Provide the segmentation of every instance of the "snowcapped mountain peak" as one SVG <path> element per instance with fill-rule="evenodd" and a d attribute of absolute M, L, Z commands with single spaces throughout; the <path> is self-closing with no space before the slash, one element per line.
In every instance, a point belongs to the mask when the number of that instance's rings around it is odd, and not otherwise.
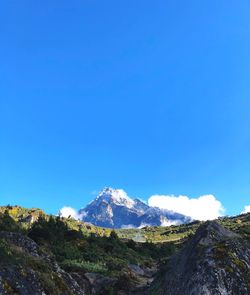
<path fill-rule="evenodd" d="M 80 209 L 78 213 L 82 217 L 83 221 L 92 223 L 98 226 L 113 228 L 140 227 L 147 225 L 156 226 L 165 225 L 184 223 L 192 220 L 190 218 L 174 212 L 157 208 L 151 207 L 139 199 L 131 199 L 123 189 L 116 189 L 109 187 L 105 187 L 98 195 L 95 199 L 84 208 Z"/>
<path fill-rule="evenodd" d="M 115 189 L 108 187 L 106 187 L 101 191 L 97 197 L 97 200 L 103 200 L 109 203 L 112 202 L 116 204 L 116 205 L 125 206 L 129 208 L 132 208 L 134 204 L 135 203 L 133 199 L 130 198 L 124 190 L 120 189 Z"/>

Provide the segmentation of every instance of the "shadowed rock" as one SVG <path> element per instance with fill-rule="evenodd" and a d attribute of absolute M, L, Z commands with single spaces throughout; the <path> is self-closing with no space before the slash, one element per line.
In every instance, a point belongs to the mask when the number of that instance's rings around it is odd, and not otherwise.
<path fill-rule="evenodd" d="M 5 232 L 0 232 L 0 240 L 5 241 L 8 245 L 12 245 L 10 249 L 14 247 L 15 251 L 21 255 L 16 261 L 14 256 L 7 264 L 1 261 L 0 276 L 0 294 L 11 295 L 15 294 L 26 295 L 44 295 L 53 294 L 68 295 L 72 294 L 79 295 L 86 295 L 85 289 L 84 278 L 81 280 L 81 284 L 68 273 L 61 269 L 55 260 L 50 256 L 39 248 L 39 246 L 31 239 L 19 233 Z"/>
<path fill-rule="evenodd" d="M 170 260 L 165 274 L 163 280 L 155 283 L 154 288 L 159 290 L 154 294 L 179 295 L 250 295 L 250 251 L 249 242 L 245 241 L 238 235 L 224 228 L 218 223 L 214 221 L 209 221 L 200 226 L 196 233 L 178 253 L 173 256 Z"/>

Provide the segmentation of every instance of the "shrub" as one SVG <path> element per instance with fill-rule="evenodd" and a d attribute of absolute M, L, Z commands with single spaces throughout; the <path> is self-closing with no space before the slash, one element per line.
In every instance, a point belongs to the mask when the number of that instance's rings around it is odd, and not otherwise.
<path fill-rule="evenodd" d="M 87 261 L 81 260 L 82 261 L 76 260 L 65 260 L 60 264 L 63 269 L 70 271 L 74 271 L 81 270 L 87 272 L 103 273 L 107 273 L 108 270 L 106 266 L 102 263 L 95 263 Z"/>
<path fill-rule="evenodd" d="M 9 214 L 8 210 L 4 210 L 6 211 L 4 213 L 0 213 L 0 231 L 7 231 L 16 232 L 21 231 L 21 229 L 20 227 L 15 221 Z"/>
<path fill-rule="evenodd" d="M 124 268 L 127 264 L 126 261 L 122 260 L 122 259 L 110 257 L 106 263 L 106 265 L 109 271 L 119 271 Z"/>

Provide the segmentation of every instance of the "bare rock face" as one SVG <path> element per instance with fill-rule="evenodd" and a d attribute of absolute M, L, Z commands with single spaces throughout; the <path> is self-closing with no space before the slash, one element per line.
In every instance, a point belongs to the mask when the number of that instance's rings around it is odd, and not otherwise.
<path fill-rule="evenodd" d="M 10 257 L 5 258 L 1 256 L 2 253 L 0 249 L 0 295 L 11 295 L 15 294 L 24 295 L 86 295 L 95 294 L 102 295 L 109 294 L 110 288 L 114 287 L 117 282 L 117 279 L 107 277 L 103 275 L 96 273 L 67 272 L 62 269 L 51 255 L 39 247 L 38 244 L 28 237 L 20 233 L 8 232 L 0 232 L 0 247 L 6 247 L 6 255 L 10 254 Z"/>
<path fill-rule="evenodd" d="M 83 295 L 87 294 L 87 287 L 84 283 L 84 278 L 81 280 L 77 280 L 72 277 L 72 275 L 62 270 L 54 259 L 46 253 L 42 251 L 34 241 L 22 234 L 10 232 L 0 232 L 0 239 L 5 242 L 1 246 L 7 246 L 6 257 L 2 257 L 0 272 L 0 294 L 13 295 L 13 294 L 28 295 L 78 295 Z M 16 255 L 10 255 L 14 253 Z M 11 258 L 8 257 L 9 254 Z"/>
<path fill-rule="evenodd" d="M 179 252 L 170 259 L 167 270 L 165 274 L 162 282 L 158 281 L 155 285 L 156 294 L 177 295 L 249 295 L 250 293 L 250 248 L 249 241 L 244 240 L 238 235 L 226 229 L 214 221 L 209 221 L 200 226 L 196 233 Z"/>

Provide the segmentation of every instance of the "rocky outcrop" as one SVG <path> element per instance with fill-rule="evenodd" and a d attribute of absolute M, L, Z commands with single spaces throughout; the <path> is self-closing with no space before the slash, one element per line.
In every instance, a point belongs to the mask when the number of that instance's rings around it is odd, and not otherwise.
<path fill-rule="evenodd" d="M 76 272 L 68 272 L 63 270 L 58 264 L 51 254 L 48 253 L 48 249 L 44 250 L 34 241 L 28 237 L 20 233 L 8 232 L 0 232 L 0 295 L 12 295 L 14 294 L 25 295 L 101 295 L 110 294 L 111 291 L 117 292 L 124 287 L 120 286 L 120 282 L 117 278 L 113 278 L 97 273 L 86 273 L 82 271 Z M 151 268 L 130 264 L 125 272 L 128 279 L 133 283 L 128 286 L 128 281 L 122 284 L 127 284 L 125 294 L 144 294 L 152 281 L 153 277 L 157 270 L 155 266 Z"/>
<path fill-rule="evenodd" d="M 97 273 L 86 273 L 85 276 L 88 280 L 90 282 L 91 290 L 91 294 L 105 294 L 105 291 L 107 294 L 109 290 L 113 287 L 114 287 L 117 281 L 117 279 L 107 277 Z"/>
<path fill-rule="evenodd" d="M 88 294 L 87 286 L 84 278 L 78 281 L 70 274 L 61 269 L 55 260 L 49 255 L 40 249 L 38 245 L 31 239 L 19 233 L 7 232 L 0 232 L 0 240 L 2 249 L 6 249 L 5 257 L 2 257 L 0 264 L 0 294 L 13 295 L 13 294 L 28 295 L 76 295 L 83 295 Z M 4 256 L 3 253 L 0 254 Z"/>
<path fill-rule="evenodd" d="M 233 295 L 237 294 L 242 295 L 250 295 L 250 252 L 249 241 L 245 240 L 240 236 L 226 229 L 213 220 L 212 222 L 207 222 L 200 226 L 196 233 L 179 252 L 172 257 L 167 265 L 167 269 L 163 277 L 156 281 L 152 289 L 154 294 L 169 295 Z"/>
<path fill-rule="evenodd" d="M 250 254 L 249 215 L 238 217 L 232 221 L 228 219 L 218 221 L 236 232 L 230 231 L 214 221 L 201 224 L 193 236 L 188 236 L 186 242 L 180 240 L 169 248 L 169 242 L 163 247 L 155 247 L 150 243 L 143 244 L 127 241 L 121 242 L 115 234 L 108 238 L 85 237 L 64 227 L 59 219 L 41 222 L 35 231 L 26 231 L 19 227 L 14 227 L 6 213 L 3 217 L 3 228 L 0 232 L 0 295 L 14 295 L 103 295 L 109 294 L 126 295 L 158 295 L 245 295 L 250 294 Z M 63 246 L 68 245 L 69 253 L 75 255 L 76 251 L 88 251 L 90 246 L 97 250 L 88 252 L 90 256 L 97 253 L 101 262 L 104 255 L 103 249 L 109 253 L 103 264 L 106 268 L 101 269 L 98 274 L 89 271 L 94 271 L 98 272 L 98 268 L 92 268 L 80 267 L 76 264 L 72 266 L 63 262 L 67 261 L 65 254 Z M 145 259 L 136 259 L 135 255 L 139 255 L 142 250 L 145 255 L 150 250 Z M 122 250 L 122 257 L 132 255 L 133 259 L 118 261 Z M 176 249 L 180 249 L 175 255 L 170 256 Z M 15 231 L 5 231 L 8 226 Z M 154 250 L 162 254 L 154 256 Z M 82 257 L 76 261 L 85 261 Z M 115 267 L 112 272 L 110 265 Z M 114 260 L 108 258 L 114 255 Z M 75 248 L 71 245 L 80 245 Z M 163 263 L 164 267 L 158 270 Z M 44 231 L 40 231 L 43 225 Z M 184 224 L 179 230 L 183 230 Z M 48 231 L 53 234 L 47 235 Z M 54 231 L 55 227 L 59 232 Z"/>

